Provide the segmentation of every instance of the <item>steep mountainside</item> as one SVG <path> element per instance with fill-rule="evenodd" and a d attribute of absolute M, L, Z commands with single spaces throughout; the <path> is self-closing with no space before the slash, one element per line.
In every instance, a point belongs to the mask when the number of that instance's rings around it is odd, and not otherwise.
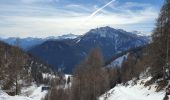
<path fill-rule="evenodd" d="M 39 75 L 39 76 L 43 74 L 44 73 L 52 73 L 50 74 L 54 73 L 53 69 L 48 65 L 37 59 L 33 57 L 29 54 L 28 54 L 22 50 L 14 46 L 11 46 L 7 44 L 0 41 L 0 83 L 2 86 L 1 82 L 5 81 L 4 77 L 7 77 L 8 79 L 9 74 L 8 76 L 8 72 L 10 74 L 14 74 L 10 72 L 11 70 L 16 72 L 18 70 L 22 70 L 21 73 L 25 73 L 22 71 L 24 70 L 26 74 L 27 72 L 26 76 L 27 75 L 29 74 L 32 77 L 34 81 L 38 81 L 39 80 L 37 76 Z M 21 69 L 20 69 L 17 67 L 21 66 Z M 20 63 L 21 61 L 21 65 Z"/>
<path fill-rule="evenodd" d="M 143 45 L 145 46 L 141 46 L 134 48 L 128 50 L 117 54 L 115 55 L 110 59 L 105 62 L 105 66 L 110 67 L 115 67 L 113 66 L 121 67 L 123 62 L 126 61 L 130 53 L 131 54 L 135 55 L 135 58 L 138 59 L 142 58 L 143 55 L 144 57 L 145 52 L 144 54 L 145 49 L 146 51 L 147 45 Z"/>
<path fill-rule="evenodd" d="M 29 50 L 30 53 L 36 57 L 37 57 L 41 59 L 51 65 L 56 67 L 57 68 L 64 70 L 64 72 L 69 73 L 71 72 L 75 65 L 79 63 L 85 57 L 89 51 L 91 49 L 96 47 L 101 49 L 102 52 L 105 59 L 106 60 L 110 59 L 114 55 L 121 52 L 147 44 L 149 40 L 147 37 L 143 36 L 139 36 L 129 32 L 123 31 L 125 30 L 110 28 L 112 27 L 100 27 L 102 28 L 93 29 L 88 32 L 82 36 L 78 37 L 74 39 L 68 39 L 58 40 L 48 41 Z"/>

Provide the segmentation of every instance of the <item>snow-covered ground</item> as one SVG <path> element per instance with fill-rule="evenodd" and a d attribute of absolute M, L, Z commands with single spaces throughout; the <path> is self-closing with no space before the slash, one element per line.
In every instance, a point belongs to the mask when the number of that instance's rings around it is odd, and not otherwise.
<path fill-rule="evenodd" d="M 42 87 L 45 85 L 38 86 L 34 83 L 32 83 L 32 85 L 28 87 L 25 87 L 21 89 L 21 94 L 16 96 L 10 96 L 6 93 L 0 90 L 0 100 L 42 100 L 42 98 L 44 98 L 48 91 L 43 91 L 42 93 Z M 62 85 L 62 88 L 67 88 L 71 86 L 71 82 L 68 84 L 67 85 L 68 77 L 70 77 L 70 82 L 72 79 L 72 75 L 70 75 L 66 74 L 65 77 L 66 83 L 63 87 Z M 43 78 L 56 78 L 56 76 L 54 75 L 49 74 L 45 73 L 43 73 Z"/>
<path fill-rule="evenodd" d="M 0 95 L 0 100 L 34 100 L 30 98 L 29 97 L 21 96 L 14 96 L 4 95 L 3 93 L 1 94 Z"/>
<path fill-rule="evenodd" d="M 48 91 L 42 91 L 44 92 L 41 91 L 42 87 L 42 86 L 38 87 L 37 86 L 37 90 L 36 88 L 31 95 L 29 97 L 33 99 L 34 100 L 42 100 L 40 99 L 44 98 Z"/>
<path fill-rule="evenodd" d="M 124 55 L 120 57 L 119 57 L 112 62 L 111 61 L 111 65 L 110 63 L 107 67 L 111 67 L 115 66 L 119 67 L 123 65 L 121 64 L 125 61 L 123 60 L 126 60 L 129 54 L 130 53 L 128 53 Z"/>
<path fill-rule="evenodd" d="M 121 84 L 118 85 L 114 88 L 109 91 L 107 91 L 109 92 L 105 94 L 100 97 L 99 100 L 163 100 L 164 96 L 165 96 L 165 92 L 163 91 L 159 92 L 155 92 L 156 88 L 156 85 L 152 85 L 147 87 L 143 86 L 145 85 L 140 83 L 145 81 L 147 80 L 142 80 L 138 81 L 136 85 L 133 84 L 133 86 L 131 82 L 130 85 L 126 86 L 125 86 Z M 109 98 L 106 98 L 107 97 Z"/>
<path fill-rule="evenodd" d="M 22 91 L 21 95 L 14 96 L 10 96 L 4 92 L 2 91 L 0 91 L 0 100 L 41 100 L 46 95 L 48 91 L 43 91 L 42 93 L 41 89 L 43 85 L 42 85 L 38 87 L 34 84 L 33 85 L 27 88 L 24 88 L 20 91 Z"/>
<path fill-rule="evenodd" d="M 128 85 L 119 84 L 115 87 L 103 95 L 99 97 L 99 100 L 163 100 L 164 96 L 165 96 L 165 92 L 164 90 L 159 92 L 155 92 L 156 90 L 156 84 L 153 84 L 149 86 L 145 87 L 144 84 L 146 81 L 151 79 L 151 77 L 149 77 L 147 78 L 142 79 L 138 80 L 135 84 L 133 81 L 130 81 L 129 80 Z M 0 91 L 0 100 L 42 100 L 47 93 L 49 91 L 43 91 L 42 93 L 41 88 L 44 86 L 42 85 L 38 87 L 34 84 L 33 83 L 30 87 L 24 88 L 23 88 L 21 92 L 23 93 L 18 96 L 9 96 L 9 95 L 2 91 Z M 65 78 L 68 79 L 68 77 L 71 77 L 71 75 L 65 75 Z M 68 86 L 64 87 L 67 88 L 67 87 Z"/>

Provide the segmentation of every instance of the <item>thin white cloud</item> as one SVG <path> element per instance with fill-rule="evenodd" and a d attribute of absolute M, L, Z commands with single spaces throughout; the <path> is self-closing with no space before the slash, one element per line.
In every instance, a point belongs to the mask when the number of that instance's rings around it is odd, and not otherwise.
<path fill-rule="evenodd" d="M 142 9 L 140 9 L 136 11 L 130 9 L 131 7 L 138 6 L 138 4 L 132 3 L 127 3 L 119 5 L 114 5 L 113 9 L 111 6 L 115 0 L 112 0 L 105 5 L 100 8 L 96 10 L 95 10 L 94 6 L 90 7 L 75 4 L 71 4 L 63 6 L 49 7 L 48 8 L 44 7 L 28 5 L 14 6 L 16 5 L 1 6 L 0 13 L 1 13 L 0 18 L 0 36 L 15 36 L 26 37 L 30 36 L 37 37 L 41 37 L 54 36 L 63 34 L 67 33 L 82 34 L 93 28 L 109 25 L 110 26 L 118 28 L 123 28 L 129 31 L 134 30 L 144 30 L 147 32 L 151 31 L 154 21 L 158 14 L 158 11 L 153 6 L 149 6 L 142 4 L 141 5 Z M 90 14 L 90 20 L 86 21 L 84 25 L 84 21 Z M 108 10 L 103 8 L 109 7 L 108 6 L 113 10 Z M 140 27 L 142 23 L 142 26 L 144 26 L 150 27 L 151 28 Z M 94 11 L 93 14 L 89 12 Z M 135 27 L 133 26 L 138 26 L 139 24 L 139 27 Z"/>
<path fill-rule="evenodd" d="M 20 1 L 27 4 L 40 3 L 47 3 L 54 2 L 58 2 L 60 0 L 22 0 Z"/>
<path fill-rule="evenodd" d="M 50 35 L 58 35 L 66 33 L 70 33 L 80 34 L 84 33 L 92 28 L 109 25 L 109 26 L 121 28 L 121 27 L 133 24 L 139 24 L 144 22 L 147 23 L 154 20 L 154 19 L 157 15 L 153 9 L 146 9 L 139 12 L 129 12 L 132 14 L 128 15 L 120 14 L 117 13 L 107 12 L 107 14 L 101 14 L 96 16 L 91 20 L 86 23 L 87 24 L 82 24 L 84 19 L 86 18 L 87 14 L 83 15 L 84 16 L 70 17 L 55 16 L 51 17 L 17 17 L 19 16 L 7 17 L 9 16 L 4 17 L 6 20 L 10 22 L 9 24 L 13 23 L 13 26 L 3 27 L 0 28 L 1 32 L 11 34 L 12 37 L 12 32 L 13 33 L 20 33 L 19 36 L 23 37 L 32 36 L 36 37 L 37 36 L 46 37 Z M 125 27 L 126 30 L 130 29 L 128 28 L 130 27 Z M 17 35 L 15 34 L 13 34 L 13 35 Z"/>
<path fill-rule="evenodd" d="M 116 1 L 117 0 L 112 0 L 106 4 L 95 11 L 86 19 L 89 19 L 96 15 L 97 13 L 101 11 L 106 7 L 110 5 L 112 3 Z"/>

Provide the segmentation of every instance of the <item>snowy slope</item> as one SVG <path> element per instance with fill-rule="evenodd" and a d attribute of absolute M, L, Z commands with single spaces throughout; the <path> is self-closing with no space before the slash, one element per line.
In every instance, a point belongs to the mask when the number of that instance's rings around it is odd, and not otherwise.
<path fill-rule="evenodd" d="M 27 88 L 23 88 L 22 90 L 22 94 L 20 95 L 13 96 L 9 96 L 9 95 L 2 91 L 0 91 L 0 100 L 42 100 L 42 98 L 44 98 L 48 91 L 44 91 L 42 92 L 41 90 L 42 86 L 37 87 L 36 85 L 33 85 Z"/>
<path fill-rule="evenodd" d="M 152 85 L 148 87 L 144 87 L 144 85 L 142 84 L 140 84 L 148 79 L 145 79 L 143 80 L 138 81 L 136 85 L 132 85 L 132 82 L 131 84 L 130 82 L 131 85 L 125 86 L 121 84 L 118 85 L 114 88 L 109 91 L 107 91 L 109 92 L 105 94 L 100 97 L 99 100 L 163 100 L 164 96 L 165 96 L 165 92 L 163 91 L 159 92 L 155 92 L 156 88 L 155 86 L 157 85 Z"/>
<path fill-rule="evenodd" d="M 10 96 L 4 92 L 2 91 L 0 91 L 0 100 L 34 100 L 30 98 L 25 96 Z"/>
<path fill-rule="evenodd" d="M 109 68 L 114 66 L 121 67 L 122 65 L 122 64 L 127 58 L 129 54 L 128 53 L 124 55 L 120 57 L 119 57 L 112 62 L 110 62 L 112 63 L 106 66 Z"/>
<path fill-rule="evenodd" d="M 29 97 L 33 99 L 31 100 L 42 100 L 40 99 L 44 98 L 48 91 L 44 91 L 42 92 L 41 90 L 42 86 L 38 87 L 37 86 L 37 90 L 36 88 L 31 95 Z"/>
<path fill-rule="evenodd" d="M 1 96 L 0 94 L 0 100 L 33 100 L 33 99 L 23 96 L 9 96 L 7 95 L 3 96 L 5 95 Z"/>

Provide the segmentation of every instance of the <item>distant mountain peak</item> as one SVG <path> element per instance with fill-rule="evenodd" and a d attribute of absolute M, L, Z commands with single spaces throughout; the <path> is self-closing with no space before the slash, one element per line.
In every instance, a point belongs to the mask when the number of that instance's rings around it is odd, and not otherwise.
<path fill-rule="evenodd" d="M 114 29 L 115 31 L 115 29 L 108 26 L 104 27 L 102 27 L 94 29 L 92 29 L 84 35 L 97 35 L 103 37 L 105 37 L 111 33 L 108 31 L 112 31 L 112 33 Z"/>
<path fill-rule="evenodd" d="M 99 31 L 112 30 L 117 30 L 108 26 L 104 26 L 106 27 L 101 27 L 93 29 L 92 29 L 87 33 L 92 32 L 90 33 L 95 33 Z"/>
<path fill-rule="evenodd" d="M 76 34 L 68 33 L 70 34 L 65 34 L 57 37 L 60 39 L 73 39 L 78 37 L 80 35 L 74 35 Z"/>
<path fill-rule="evenodd" d="M 110 38 L 115 38 L 120 35 L 123 35 L 135 37 L 133 36 L 135 35 L 130 32 L 128 32 L 122 29 L 117 29 L 107 26 L 104 27 L 96 28 L 97 29 L 92 29 L 84 35 L 87 36 L 95 36 L 97 38 L 98 37 L 107 38 L 105 37 Z"/>
<path fill-rule="evenodd" d="M 137 31 L 132 31 L 131 33 L 135 34 L 139 36 L 150 36 L 150 35 L 142 33 L 143 32 Z"/>

